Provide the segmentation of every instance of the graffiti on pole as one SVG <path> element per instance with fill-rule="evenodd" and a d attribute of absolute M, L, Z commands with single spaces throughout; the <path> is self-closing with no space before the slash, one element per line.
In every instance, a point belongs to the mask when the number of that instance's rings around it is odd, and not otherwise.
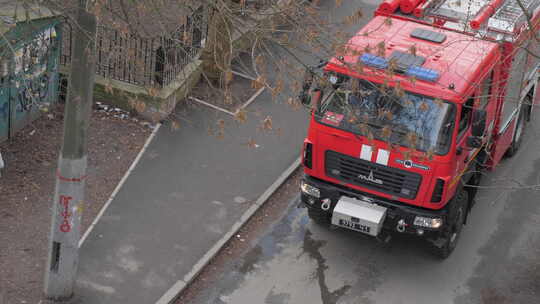
<path fill-rule="evenodd" d="M 62 224 L 60 226 L 60 231 L 64 232 L 66 233 L 71 231 L 71 229 L 70 218 L 72 214 L 69 210 L 70 201 L 73 199 L 71 196 L 60 195 L 59 203 L 63 208 L 60 214 L 63 218 Z"/>

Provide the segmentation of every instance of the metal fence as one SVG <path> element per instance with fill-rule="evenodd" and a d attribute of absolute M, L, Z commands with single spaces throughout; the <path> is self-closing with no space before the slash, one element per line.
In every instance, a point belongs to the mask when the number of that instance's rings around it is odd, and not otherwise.
<path fill-rule="evenodd" d="M 160 36 L 153 38 L 144 38 L 134 34 L 127 34 L 120 31 L 103 26 L 98 26 L 96 44 L 96 74 L 108 79 L 112 79 L 146 87 L 164 87 L 174 81 L 185 66 L 200 56 L 207 30 L 207 25 L 203 7 L 188 17 L 186 22 L 175 31 L 171 33 L 164 33 Z M 64 40 L 60 62 L 65 66 L 71 63 L 71 47 L 74 26 L 66 23 L 64 30 Z"/>

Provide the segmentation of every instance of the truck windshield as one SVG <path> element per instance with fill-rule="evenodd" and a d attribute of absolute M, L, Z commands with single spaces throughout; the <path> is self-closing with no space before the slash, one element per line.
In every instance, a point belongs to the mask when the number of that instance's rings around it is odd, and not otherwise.
<path fill-rule="evenodd" d="M 364 80 L 352 79 L 343 84 L 337 89 L 329 92 L 325 92 L 315 117 L 318 122 L 327 125 L 365 136 L 371 136 L 376 139 L 411 148 L 440 155 L 446 154 L 449 150 L 455 118 L 455 108 L 453 104 L 425 96 L 404 91 L 400 92 L 394 88 L 387 88 Z"/>

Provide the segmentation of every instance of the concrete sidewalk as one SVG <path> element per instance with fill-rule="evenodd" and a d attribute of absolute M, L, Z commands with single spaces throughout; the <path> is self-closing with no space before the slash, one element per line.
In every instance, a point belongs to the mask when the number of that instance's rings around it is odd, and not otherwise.
<path fill-rule="evenodd" d="M 308 114 L 302 109 L 295 111 L 288 105 L 272 102 L 269 92 L 263 92 L 248 109 L 251 114 L 247 123 L 237 124 L 232 116 L 202 106 L 177 115 L 182 117 L 183 126 L 177 132 L 166 126 L 160 129 L 135 168 L 82 245 L 76 296 L 78 303 L 91 304 L 128 303 L 133 304 L 166 303 L 168 298 L 174 296 L 214 252 L 232 228 L 238 226 L 242 216 L 247 210 L 254 211 L 257 199 L 298 159 L 308 120 Z M 281 128 L 281 135 L 258 130 L 263 117 L 256 117 L 255 111 L 271 116 L 275 127 Z M 208 127 L 215 127 L 218 119 L 225 120 L 225 139 L 218 139 L 208 134 Z M 247 146 L 251 138 L 258 145 L 254 149 Z"/>

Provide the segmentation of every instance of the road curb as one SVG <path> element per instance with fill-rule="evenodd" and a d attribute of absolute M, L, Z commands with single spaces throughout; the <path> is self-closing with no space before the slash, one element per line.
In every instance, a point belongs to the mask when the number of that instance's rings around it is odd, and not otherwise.
<path fill-rule="evenodd" d="M 229 231 L 212 246 L 208 252 L 194 265 L 192 269 L 183 279 L 176 282 L 155 304 L 171 304 L 177 297 L 195 278 L 201 271 L 222 248 L 269 198 L 301 164 L 301 157 L 299 157 L 277 178 L 271 186 L 267 188 L 251 207 L 243 213 L 239 220 L 235 222 Z"/>

